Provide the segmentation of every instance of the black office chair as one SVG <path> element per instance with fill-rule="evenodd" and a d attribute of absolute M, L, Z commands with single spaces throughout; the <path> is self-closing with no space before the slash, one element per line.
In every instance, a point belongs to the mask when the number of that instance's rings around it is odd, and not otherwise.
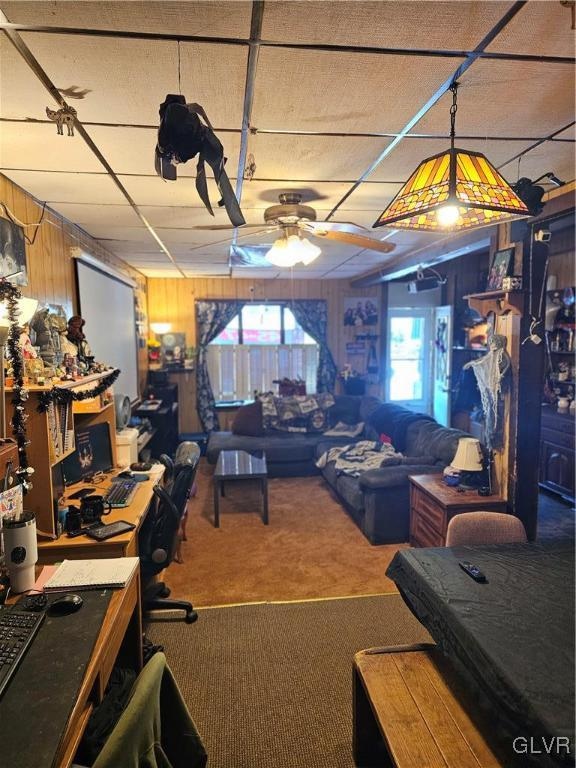
<path fill-rule="evenodd" d="M 155 508 L 148 514 L 140 532 L 139 540 L 140 562 L 143 587 L 142 602 L 144 611 L 180 609 L 186 611 L 185 622 L 194 623 L 198 617 L 189 601 L 169 599 L 170 589 L 162 582 L 154 581 L 154 577 L 169 565 L 173 560 L 178 548 L 180 523 L 192 490 L 200 457 L 200 449 L 196 443 L 184 442 L 179 445 L 173 463 L 168 456 L 161 457 L 161 462 L 166 466 L 164 484 L 154 486 L 156 500 Z"/>

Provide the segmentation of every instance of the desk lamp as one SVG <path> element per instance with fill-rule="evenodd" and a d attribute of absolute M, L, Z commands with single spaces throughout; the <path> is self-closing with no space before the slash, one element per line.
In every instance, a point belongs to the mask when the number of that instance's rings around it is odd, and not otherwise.
<path fill-rule="evenodd" d="M 1 430 L 0 437 L 6 437 L 6 419 L 5 396 L 5 348 L 9 336 L 10 326 L 10 321 L 8 317 L 8 306 L 5 300 L 0 303 L 0 428 Z M 17 321 L 19 325 L 23 325 L 29 322 L 35 314 L 38 305 L 38 301 L 32 298 L 22 297 L 17 300 L 18 307 L 17 312 Z"/>
<path fill-rule="evenodd" d="M 482 472 L 484 468 L 482 450 L 478 439 L 470 437 L 460 438 L 455 456 L 451 463 L 451 467 L 460 472 L 460 488 L 473 489 L 481 485 Z"/>

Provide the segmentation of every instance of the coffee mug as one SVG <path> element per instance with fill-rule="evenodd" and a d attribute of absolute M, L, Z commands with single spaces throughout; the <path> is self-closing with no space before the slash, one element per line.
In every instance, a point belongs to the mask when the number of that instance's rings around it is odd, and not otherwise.
<path fill-rule="evenodd" d="M 66 514 L 65 521 L 65 529 L 68 534 L 72 534 L 80 530 L 82 521 L 80 509 L 71 505 Z"/>
<path fill-rule="evenodd" d="M 99 522 L 102 516 L 109 514 L 112 508 L 111 503 L 106 501 L 102 495 L 87 495 L 82 498 L 81 502 L 80 513 L 83 524 L 89 524 Z"/>

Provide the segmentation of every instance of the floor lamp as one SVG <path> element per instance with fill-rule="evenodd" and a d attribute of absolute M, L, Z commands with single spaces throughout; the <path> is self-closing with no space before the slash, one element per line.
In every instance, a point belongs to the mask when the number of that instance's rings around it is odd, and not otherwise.
<path fill-rule="evenodd" d="M 9 335 L 10 329 L 10 320 L 8 316 L 8 308 L 6 300 L 0 303 L 0 427 L 1 431 L 0 436 L 2 438 L 6 437 L 6 414 L 5 391 L 5 350 Z M 17 300 L 17 307 L 16 316 L 18 325 L 23 325 L 29 322 L 35 314 L 38 304 L 38 300 L 24 297 Z"/>

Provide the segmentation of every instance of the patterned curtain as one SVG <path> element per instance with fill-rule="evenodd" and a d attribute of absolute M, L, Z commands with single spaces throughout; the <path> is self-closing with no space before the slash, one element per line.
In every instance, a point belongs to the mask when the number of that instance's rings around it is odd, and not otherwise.
<path fill-rule="evenodd" d="M 334 392 L 337 368 L 327 344 L 327 305 L 325 300 L 293 300 L 289 305 L 297 321 L 303 329 L 307 333 L 319 344 L 319 355 L 317 375 L 317 392 Z"/>
<path fill-rule="evenodd" d="M 203 429 L 206 433 L 220 429 L 215 407 L 215 402 L 208 371 L 207 360 L 207 345 L 222 332 L 231 320 L 238 315 L 245 302 L 230 300 L 228 301 L 195 301 L 196 311 L 198 350 L 196 374 L 197 392 L 197 409 Z"/>

